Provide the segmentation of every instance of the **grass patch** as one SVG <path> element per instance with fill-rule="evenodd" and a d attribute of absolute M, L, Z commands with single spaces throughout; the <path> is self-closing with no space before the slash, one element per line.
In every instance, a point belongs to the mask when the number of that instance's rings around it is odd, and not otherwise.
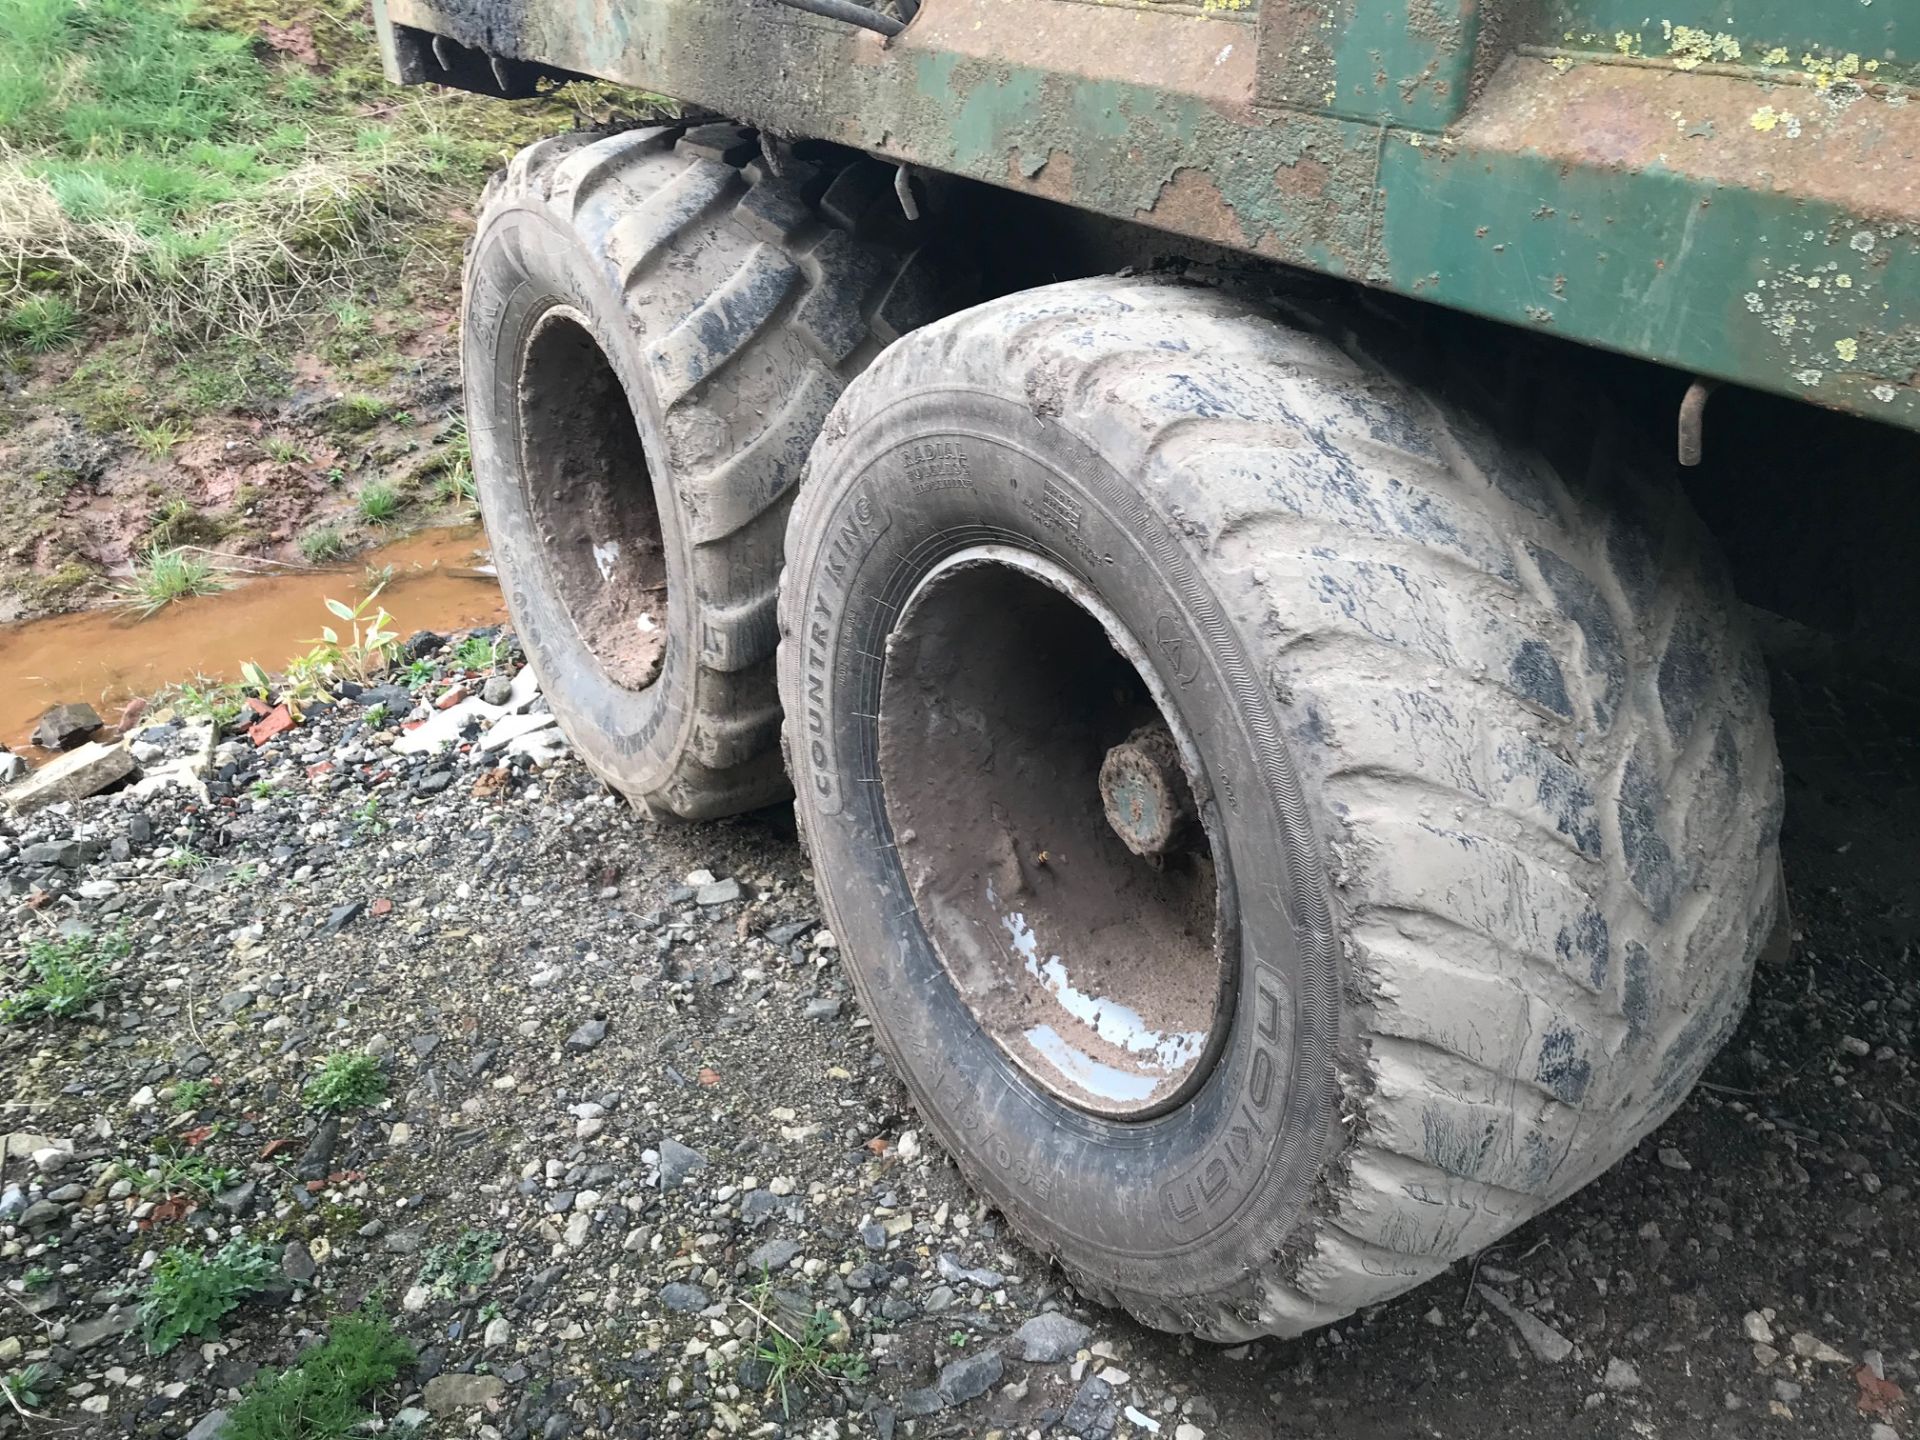
<path fill-rule="evenodd" d="M 388 403 L 377 397 L 361 394 L 344 397 L 333 409 L 331 416 L 338 428 L 350 432 L 361 432 L 372 428 L 391 414 Z"/>
<path fill-rule="evenodd" d="M 297 443 L 283 437 L 267 436 L 259 441 L 262 452 L 275 463 L 307 463 L 310 459 L 308 452 Z"/>
<path fill-rule="evenodd" d="M 167 336 L 255 332 L 282 317 L 315 309 L 325 289 L 343 285 L 379 244 L 388 221 L 427 206 L 453 180 L 456 158 L 472 159 L 471 145 L 444 135 L 426 98 L 402 100 L 382 124 L 359 116 L 371 89 L 372 40 L 356 8 L 340 4 L 315 22 L 337 25 L 344 62 L 323 75 L 257 50 L 252 25 L 236 12 L 231 30 L 194 0 L 0 0 L 0 259 L 0 271 L 54 276 L 80 306 L 120 309 Z"/>
<path fill-rule="evenodd" d="M 179 444 L 191 436 L 191 430 L 185 426 L 166 421 L 158 421 L 151 424 L 133 424 L 128 429 L 129 437 L 135 448 L 144 456 L 153 460 L 164 459 Z"/>
<path fill-rule="evenodd" d="M 379 481 L 370 481 L 361 490 L 356 501 L 356 509 L 363 520 L 372 525 L 385 526 L 394 522 L 399 515 L 402 505 L 401 496 L 394 487 Z"/>
<path fill-rule="evenodd" d="M 347 551 L 348 543 L 344 534 L 337 526 L 329 524 L 311 528 L 301 534 L 298 541 L 299 553 L 308 564 L 321 565 L 341 559 Z"/>
<path fill-rule="evenodd" d="M 78 338 L 81 328 L 80 312 L 65 297 L 55 294 L 33 294 L 14 302 L 0 318 L 0 340 L 31 353 L 46 353 L 65 347 Z"/>
<path fill-rule="evenodd" d="M 117 1166 L 116 1177 L 128 1180 L 142 1199 L 161 1200 L 184 1196 L 199 1200 L 207 1200 L 238 1183 L 241 1175 L 231 1168 L 217 1165 L 196 1154 L 185 1154 L 163 1158 L 157 1167 L 143 1168 L 124 1164 Z"/>
<path fill-rule="evenodd" d="M 126 601 L 144 617 L 149 617 L 174 602 L 188 597 L 214 594 L 226 588 L 212 563 L 203 557 L 182 549 L 156 549 L 148 550 L 131 581 L 121 586 Z"/>
<path fill-rule="evenodd" d="M 148 1291 L 139 1308 L 142 1327 L 150 1352 L 163 1355 L 188 1336 L 210 1338 L 218 1334 L 219 1321 L 243 1300 L 263 1289 L 274 1268 L 266 1245 L 237 1238 L 211 1254 L 201 1254 L 176 1246 L 163 1253 L 154 1265 Z"/>
<path fill-rule="evenodd" d="M 72 936 L 28 942 L 26 960 L 27 984 L 0 1003 L 0 1024 L 44 1017 L 68 1019 L 85 1011 L 109 989 L 105 965 L 130 953 L 131 943 L 122 932 L 107 936 Z"/>
<path fill-rule="evenodd" d="M 472 467 L 470 438 L 464 418 L 457 418 L 449 427 L 443 441 L 436 485 L 436 497 L 442 504 L 457 505 L 470 509 L 477 508 L 477 489 Z"/>
<path fill-rule="evenodd" d="M 244 709 L 244 693 L 239 686 L 226 682 L 211 680 L 204 676 L 196 676 L 194 681 L 181 683 L 163 690 L 156 699 L 156 705 L 170 704 L 182 714 L 191 718 L 203 718 L 213 721 L 217 729 L 223 729 L 240 716 Z"/>
<path fill-rule="evenodd" d="M 337 1440 L 372 1428 L 374 1417 L 364 1406 L 366 1396 L 391 1384 L 414 1358 L 413 1349 L 385 1318 L 365 1310 L 337 1318 L 326 1341 L 306 1352 L 294 1366 L 257 1380 L 231 1414 L 221 1440 Z"/>
<path fill-rule="evenodd" d="M 386 1093 L 386 1078 L 377 1059 L 363 1052 L 338 1052 L 327 1057 L 320 1071 L 309 1080 L 305 1088 L 309 1103 L 322 1110 L 337 1112 L 368 1107 L 383 1099 Z"/>
<path fill-rule="evenodd" d="M 207 1081 L 196 1079 L 186 1079 L 175 1085 L 169 1108 L 177 1115 L 196 1111 L 206 1104 L 212 1093 L 212 1087 Z"/>
<path fill-rule="evenodd" d="M 198 511 L 184 498 L 176 496 L 164 502 L 147 532 L 146 543 L 150 551 L 175 550 L 183 546 L 209 543 L 220 539 L 225 532 L 221 522 Z"/>
<path fill-rule="evenodd" d="M 867 1377 L 870 1367 L 865 1356 L 847 1349 L 853 1339 L 844 1322 L 825 1309 L 817 1310 L 802 1326 L 774 1316 L 771 1279 L 763 1274 L 750 1299 L 740 1302 L 754 1318 L 753 1351 L 769 1370 L 766 1393 L 779 1395 L 783 1416 L 791 1417 L 794 1388 L 830 1388 L 843 1383 L 858 1383 Z"/>

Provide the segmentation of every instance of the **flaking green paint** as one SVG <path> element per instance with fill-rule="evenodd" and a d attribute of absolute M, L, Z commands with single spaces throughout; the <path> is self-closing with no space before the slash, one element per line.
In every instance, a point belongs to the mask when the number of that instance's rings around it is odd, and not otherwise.
<path fill-rule="evenodd" d="M 1884 186 L 1859 185 L 1859 213 L 1799 196 L 1766 173 L 1708 185 L 1653 160 L 1635 166 L 1536 151 L 1550 137 L 1530 134 L 1485 150 L 1413 128 L 1438 113 L 1415 114 L 1396 88 L 1394 115 L 1349 116 L 1288 105 L 1231 105 L 1153 85 L 1044 69 L 1012 57 L 956 57 L 902 40 L 889 49 L 834 24 L 756 5 L 751 28 L 719 0 L 595 0 L 590 24 L 576 7 L 493 9 L 460 0 L 385 0 L 397 21 L 525 58 L 674 95 L 781 133 L 841 138 L 894 158 L 1003 185 L 1023 177 L 1058 187 L 1044 158 L 1059 150 L 1072 157 L 1070 201 L 1091 211 L 1242 246 L 1277 260 L 1353 277 L 1478 314 L 1920 428 L 1920 205 L 1885 219 Z M 1388 46 L 1378 27 L 1402 0 L 1263 0 L 1352 19 L 1354 32 L 1311 27 L 1296 75 L 1261 79 L 1261 93 L 1302 101 L 1287 83 L 1328 85 L 1360 52 Z M 1201 53 L 1252 41 L 1255 28 L 1240 18 L 1157 17 Z M 1674 6 L 1666 16 L 1630 16 L 1636 31 L 1663 36 L 1661 21 L 1717 26 L 1708 6 Z M 1397 48 L 1389 75 L 1452 43 L 1430 26 Z M 1056 16 L 1104 18 L 1097 8 L 1029 0 L 1036 25 Z M 1610 0 L 1580 0 L 1580 22 L 1594 26 L 1630 18 Z M 1538 61 L 1526 83 L 1545 87 L 1566 79 Z M 1753 82 L 1754 109 L 1786 91 Z M 1311 61 L 1322 42 L 1331 69 L 1316 77 Z M 1743 20 L 1786 13 L 1757 4 Z M 518 34 L 497 22 L 522 17 Z"/>
<path fill-rule="evenodd" d="M 1535 38 L 1538 43 L 1559 44 L 1565 35 L 1636 33 L 1643 37 L 1645 54 L 1665 54 L 1662 24 L 1730 35 L 1741 43 L 1745 56 L 1756 59 L 1775 47 L 1787 48 L 1795 65 L 1804 53 L 1841 55 L 1850 52 L 1884 61 L 1920 62 L 1920 7 L 1911 0 L 1838 0 L 1676 0 L 1651 6 L 1647 0 L 1550 0 Z"/>

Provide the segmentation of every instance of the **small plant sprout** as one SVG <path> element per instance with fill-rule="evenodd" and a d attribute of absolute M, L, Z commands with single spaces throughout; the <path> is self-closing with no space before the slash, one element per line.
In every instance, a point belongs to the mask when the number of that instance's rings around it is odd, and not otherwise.
<path fill-rule="evenodd" d="M 196 1154 L 165 1156 L 156 1164 L 143 1169 L 125 1164 L 116 1167 L 116 1177 L 128 1180 L 143 1199 L 164 1200 L 183 1195 L 198 1200 L 207 1200 L 234 1185 L 240 1177 L 236 1170 L 215 1164 Z"/>
<path fill-rule="evenodd" d="M 319 1109 L 335 1113 L 366 1108 L 383 1099 L 386 1094 L 386 1078 L 377 1059 L 363 1052 L 337 1052 L 327 1057 L 319 1070 L 307 1083 L 305 1090 L 309 1102 Z"/>
<path fill-rule="evenodd" d="M 499 639 L 470 635 L 455 647 L 452 658 L 456 667 L 465 670 L 491 670 L 498 661 L 501 645 Z"/>
<path fill-rule="evenodd" d="M 355 606 L 329 597 L 324 602 L 330 614 L 352 627 L 345 641 L 332 625 L 323 626 L 320 638 L 310 643 L 317 647 L 315 656 L 329 671 L 344 670 L 351 679 L 364 683 L 377 671 L 386 667 L 400 635 L 393 628 L 393 618 L 384 607 L 376 605 L 378 586 Z"/>
<path fill-rule="evenodd" d="M 128 431 L 136 448 L 146 457 L 153 460 L 163 459 L 179 444 L 187 438 L 191 432 L 183 427 L 164 422 L 148 425 L 135 425 Z"/>
<path fill-rule="evenodd" d="M 454 1298 L 467 1290 L 481 1286 L 494 1277 L 494 1255 L 505 1245 L 504 1237 L 494 1232 L 465 1229 L 454 1241 L 430 1246 L 423 1256 L 419 1282 L 444 1299 Z"/>
<path fill-rule="evenodd" d="M 131 946 L 123 932 L 107 937 L 81 935 L 32 941 L 28 943 L 25 965 L 28 980 L 17 992 L 0 1001 L 0 1024 L 44 1017 L 60 1019 L 81 1015 L 107 992 L 106 964 L 130 954 Z"/>
<path fill-rule="evenodd" d="M 246 1298 L 262 1289 L 274 1268 L 265 1244 L 236 1238 L 212 1254 L 198 1254 L 183 1247 L 173 1247 L 161 1255 L 153 1267 L 149 1289 L 139 1308 L 142 1327 L 150 1351 L 156 1355 L 168 1352 L 186 1337 L 216 1337 L 220 1320 Z"/>
<path fill-rule="evenodd" d="M 765 1272 L 749 1298 L 737 1301 L 754 1317 L 752 1341 L 756 1355 L 767 1365 L 767 1393 L 779 1393 L 783 1416 L 793 1415 L 793 1387 L 827 1387 L 841 1383 L 859 1383 L 870 1371 L 866 1357 L 848 1350 L 852 1337 L 843 1318 L 825 1309 L 818 1310 L 802 1325 L 795 1325 L 784 1316 L 775 1319 L 771 1302 L 772 1280 Z"/>
<path fill-rule="evenodd" d="M 0 1380 L 0 1387 L 13 1409 L 24 1412 L 36 1409 L 43 1403 L 43 1389 L 50 1385 L 49 1367 L 44 1362 L 34 1362 Z"/>

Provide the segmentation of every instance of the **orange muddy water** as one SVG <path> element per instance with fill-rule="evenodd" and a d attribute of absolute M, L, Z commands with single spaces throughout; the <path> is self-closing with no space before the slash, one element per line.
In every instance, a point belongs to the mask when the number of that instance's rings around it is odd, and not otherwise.
<path fill-rule="evenodd" d="M 354 604 L 372 587 L 372 575 L 389 566 L 393 573 L 379 597 L 402 636 L 424 629 L 444 632 L 496 623 L 506 615 L 502 595 L 493 577 L 473 571 L 486 562 L 484 536 L 476 527 L 429 530 L 356 557 L 352 567 L 246 579 L 215 595 L 183 600 L 144 620 L 123 611 L 101 610 L 0 626 L 0 742 L 21 751 L 38 717 L 52 705 L 69 701 L 89 701 L 111 725 L 126 699 L 197 677 L 237 680 L 242 662 L 255 659 L 271 673 L 310 648 L 322 625 L 341 627 L 323 605 L 328 597 Z"/>

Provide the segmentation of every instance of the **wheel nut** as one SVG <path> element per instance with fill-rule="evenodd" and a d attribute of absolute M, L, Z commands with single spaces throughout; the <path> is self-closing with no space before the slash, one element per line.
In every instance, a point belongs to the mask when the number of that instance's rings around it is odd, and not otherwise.
<path fill-rule="evenodd" d="M 1175 848 L 1196 819 L 1196 810 L 1174 738 L 1164 726 L 1153 724 L 1135 731 L 1127 740 L 1107 751 L 1098 774 L 1104 812 L 1112 829 L 1134 854 L 1148 858 L 1160 856 Z"/>

